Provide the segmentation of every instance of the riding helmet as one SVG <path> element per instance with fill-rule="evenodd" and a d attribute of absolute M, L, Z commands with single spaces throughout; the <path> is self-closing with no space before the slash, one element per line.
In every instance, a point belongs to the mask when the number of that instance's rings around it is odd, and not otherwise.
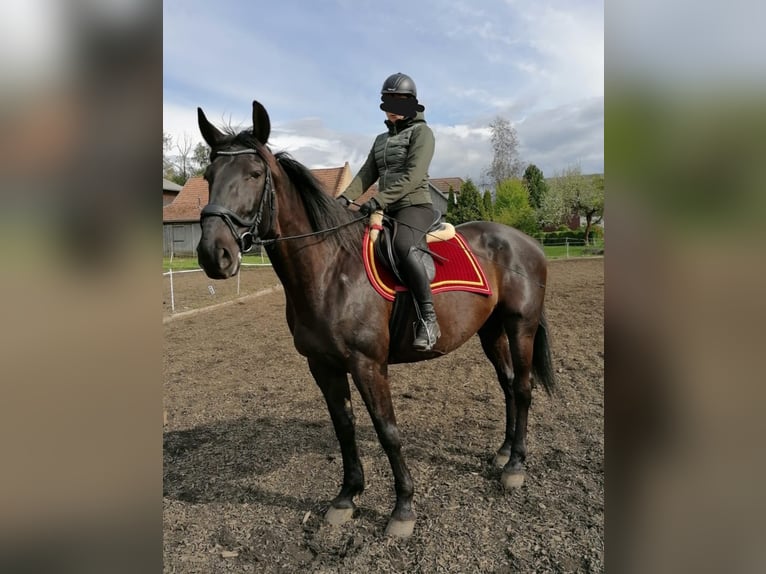
<path fill-rule="evenodd" d="M 415 83 L 408 75 L 401 73 L 397 73 L 390 76 L 385 80 L 381 89 L 381 95 L 394 94 L 399 94 L 417 97 L 417 91 Z"/>

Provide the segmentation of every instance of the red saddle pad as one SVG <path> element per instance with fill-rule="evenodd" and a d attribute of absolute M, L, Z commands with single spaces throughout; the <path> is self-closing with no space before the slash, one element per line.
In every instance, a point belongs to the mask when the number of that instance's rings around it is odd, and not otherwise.
<path fill-rule="evenodd" d="M 429 249 L 442 258 L 434 257 L 435 276 L 431 283 L 431 287 L 434 294 L 447 291 L 467 291 L 491 296 L 492 291 L 481 266 L 463 237 L 457 232 L 455 237 L 447 241 L 437 241 L 428 244 Z M 379 262 L 375 256 L 374 245 L 370 240 L 368 227 L 365 233 L 363 244 L 363 259 L 368 279 L 375 290 L 387 300 L 393 301 L 397 292 L 406 291 L 407 287 L 399 283 L 387 267 Z"/>

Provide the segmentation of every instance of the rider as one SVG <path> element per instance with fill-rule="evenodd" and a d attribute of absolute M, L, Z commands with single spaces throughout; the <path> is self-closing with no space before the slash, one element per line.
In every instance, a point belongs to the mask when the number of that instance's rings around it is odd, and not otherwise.
<path fill-rule="evenodd" d="M 418 103 L 416 86 L 411 77 L 397 72 L 386 79 L 382 85 L 380 109 L 386 112 L 387 131 L 377 136 L 364 164 L 338 200 L 347 207 L 360 196 L 377 180 L 380 193 L 358 208 L 365 216 L 380 209 L 400 223 L 394 243 L 394 251 L 399 262 L 399 268 L 416 303 L 419 319 L 413 345 L 415 350 L 426 351 L 431 349 L 441 334 L 434 309 L 429 277 L 418 254 L 417 246 L 423 241 L 424 233 L 434 220 L 431 196 L 428 187 L 428 172 L 435 145 L 434 136 L 423 115 L 424 106 Z"/>

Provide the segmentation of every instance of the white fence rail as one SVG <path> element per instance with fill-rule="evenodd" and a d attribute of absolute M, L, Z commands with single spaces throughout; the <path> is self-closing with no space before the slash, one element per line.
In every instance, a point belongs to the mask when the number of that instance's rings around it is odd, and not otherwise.
<path fill-rule="evenodd" d="M 163 304 L 169 304 L 169 310 L 171 314 L 176 313 L 179 300 L 179 281 L 182 281 L 180 297 L 186 297 L 192 308 L 200 305 L 215 304 L 217 301 L 239 297 L 245 291 L 249 292 L 264 287 L 268 287 L 277 282 L 276 277 L 272 272 L 265 277 L 251 277 L 252 271 L 259 268 L 271 270 L 271 263 L 242 263 L 240 270 L 235 279 L 224 281 L 215 281 L 207 278 L 202 269 L 174 270 L 170 269 L 161 273 L 168 281 L 169 293 L 165 292 L 165 286 L 163 286 Z M 194 274 L 194 280 L 188 279 Z"/>
<path fill-rule="evenodd" d="M 581 257 L 585 255 L 596 255 L 603 252 L 605 244 L 603 239 L 595 240 L 591 240 L 586 243 L 584 239 L 564 238 L 543 238 L 537 237 L 535 238 L 543 247 L 550 248 L 563 247 L 562 254 L 552 254 L 548 253 L 548 258 L 560 258 Z M 592 250 L 592 254 L 583 252 Z M 549 248 L 548 252 L 553 251 Z"/>

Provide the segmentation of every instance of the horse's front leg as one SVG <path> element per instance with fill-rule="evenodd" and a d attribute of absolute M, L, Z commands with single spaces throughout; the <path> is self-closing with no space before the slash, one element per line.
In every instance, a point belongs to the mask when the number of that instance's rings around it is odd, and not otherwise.
<path fill-rule="evenodd" d="M 322 392 L 328 408 L 341 449 L 344 473 L 343 484 L 339 493 L 332 502 L 325 516 L 328 523 L 335 525 L 344 523 L 352 517 L 355 507 L 353 498 L 364 490 L 364 476 L 363 469 L 358 453 L 355 435 L 354 416 L 351 403 L 350 390 L 346 371 L 329 365 L 317 359 L 309 359 L 310 370 Z"/>
<path fill-rule="evenodd" d="M 367 407 L 380 442 L 389 460 L 395 480 L 396 503 L 385 532 L 389 536 L 406 538 L 412 534 L 416 517 L 412 507 L 414 488 L 412 479 L 401 452 L 401 443 L 390 393 L 386 363 L 377 362 L 366 357 L 357 357 L 352 366 L 352 377 Z"/>

